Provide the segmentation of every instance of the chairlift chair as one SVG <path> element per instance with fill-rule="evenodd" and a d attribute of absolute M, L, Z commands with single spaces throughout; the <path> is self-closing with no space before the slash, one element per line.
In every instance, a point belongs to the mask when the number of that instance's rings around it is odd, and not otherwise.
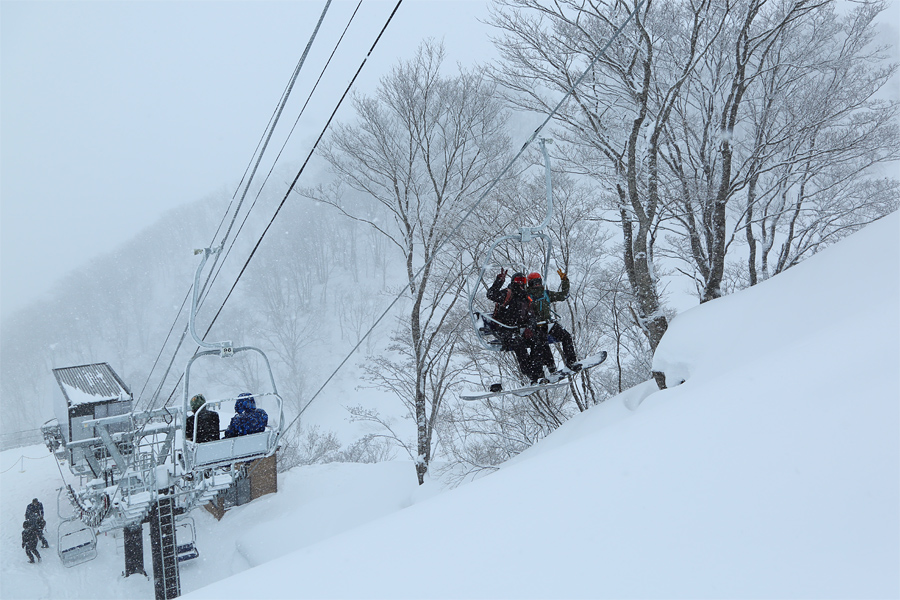
<path fill-rule="evenodd" d="M 195 559 L 199 556 L 199 552 L 196 547 L 196 529 L 193 517 L 184 517 L 176 520 L 176 558 L 179 563 Z"/>
<path fill-rule="evenodd" d="M 83 523 L 77 518 L 60 521 L 58 528 L 58 554 L 63 565 L 68 568 L 90 561 L 97 557 L 97 539 L 93 528 Z"/>
<path fill-rule="evenodd" d="M 72 567 L 90 561 L 98 556 L 96 533 L 92 527 L 81 521 L 79 515 L 68 510 L 68 514 L 64 514 L 63 507 L 71 507 L 67 487 L 62 487 L 58 489 L 57 500 L 57 513 L 60 520 L 57 530 L 57 551 L 60 559 L 65 567 Z"/>
<path fill-rule="evenodd" d="M 195 275 L 189 325 L 191 334 L 198 346 L 205 349 L 197 352 L 190 358 L 185 368 L 183 384 L 183 409 L 181 413 L 185 419 L 189 409 L 189 400 L 195 392 L 191 391 L 191 370 L 196 360 L 211 357 L 228 359 L 243 353 L 255 353 L 261 358 L 268 376 L 270 391 L 251 393 L 256 398 L 273 398 L 276 410 L 269 412 L 269 423 L 263 432 L 201 443 L 196 442 L 196 429 L 190 437 L 184 427 L 183 451 L 187 471 L 196 471 L 264 458 L 274 454 L 280 435 L 284 428 L 283 398 L 279 395 L 270 363 L 263 350 L 250 346 L 233 347 L 230 341 L 210 343 L 200 339 L 195 330 L 195 319 L 199 298 L 199 284 L 200 274 L 209 256 L 221 249 L 207 249 L 195 251 L 204 255 Z M 209 410 L 235 398 L 209 400 L 197 411 L 196 420 L 202 410 Z"/>
<path fill-rule="evenodd" d="M 540 143 L 545 165 L 546 213 L 544 221 L 536 227 L 521 227 L 518 233 L 500 237 L 491 245 L 473 274 L 467 281 L 468 304 L 471 323 L 480 343 L 485 349 L 493 351 L 503 351 L 503 346 L 496 333 L 500 329 L 510 327 L 493 319 L 485 294 L 491 283 L 491 278 L 501 267 L 517 271 L 518 267 L 494 259 L 498 248 L 504 243 L 528 244 L 536 241 L 544 243 L 544 258 L 540 273 L 542 278 L 546 280 L 553 248 L 552 238 L 543 231 L 550 224 L 553 215 L 552 186 L 549 156 L 545 146 L 553 140 L 541 138 Z"/>
<path fill-rule="evenodd" d="M 186 471 L 195 471 L 268 457 L 274 454 L 280 433 L 284 427 L 283 400 L 276 390 L 270 367 L 268 368 L 273 392 L 253 393 L 254 398 L 271 398 L 275 401 L 276 410 L 271 412 L 269 422 L 265 431 L 251 434 L 199 443 L 195 441 L 196 432 L 186 432 L 183 447 Z M 190 369 L 196 359 L 216 353 L 209 351 L 196 354 L 189 362 L 184 379 L 184 415 L 188 410 L 188 400 L 192 394 L 189 390 L 190 380 Z M 199 413 L 204 410 L 211 410 L 225 403 L 235 402 L 238 398 L 209 399 L 199 410 L 195 418 L 199 418 Z M 235 354 L 243 352 L 255 352 L 266 358 L 260 349 L 250 347 L 233 348 Z M 268 359 L 263 362 L 269 367 Z"/>

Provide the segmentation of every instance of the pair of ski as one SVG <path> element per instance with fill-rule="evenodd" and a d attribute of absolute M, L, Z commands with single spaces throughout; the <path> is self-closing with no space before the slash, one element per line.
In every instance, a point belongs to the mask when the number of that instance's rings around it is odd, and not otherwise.
<path fill-rule="evenodd" d="M 536 384 L 509 389 L 479 393 L 462 394 L 460 398 L 467 401 L 479 400 L 504 395 L 527 396 L 536 392 L 568 386 L 571 378 L 576 374 L 590 369 L 603 363 L 607 357 L 607 352 L 603 351 L 580 361 L 581 368 L 577 371 L 573 371 L 564 368 L 552 374 L 553 378 L 545 383 Z"/>

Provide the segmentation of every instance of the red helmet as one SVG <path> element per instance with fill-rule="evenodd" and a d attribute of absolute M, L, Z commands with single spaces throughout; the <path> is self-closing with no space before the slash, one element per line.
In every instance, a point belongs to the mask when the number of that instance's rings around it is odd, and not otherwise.
<path fill-rule="evenodd" d="M 527 282 L 529 287 L 535 287 L 542 286 L 542 277 L 540 273 L 536 272 L 531 272 L 527 277 Z"/>

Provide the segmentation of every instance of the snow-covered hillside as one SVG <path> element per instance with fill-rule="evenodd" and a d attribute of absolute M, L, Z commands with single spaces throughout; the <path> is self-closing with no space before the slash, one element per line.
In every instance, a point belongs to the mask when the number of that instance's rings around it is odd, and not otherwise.
<path fill-rule="evenodd" d="M 201 558 L 182 566 L 182 589 L 187 598 L 372 598 L 779 597 L 897 598 L 900 594 L 900 215 L 895 213 L 776 278 L 745 291 L 687 311 L 674 320 L 657 353 L 655 367 L 666 371 L 671 388 L 661 392 L 645 383 L 580 415 L 493 474 L 448 492 L 435 480 L 418 489 L 411 463 L 337 464 L 296 469 L 282 477 L 280 492 L 229 512 L 220 523 L 201 510 L 196 514 Z M 2 453 L 2 598 L 151 598 L 152 582 L 136 576 L 123 581 L 121 550 L 112 538 L 102 540 L 100 558 L 67 571 L 53 554 L 40 565 L 28 565 L 17 540 L 26 502 L 38 494 L 55 517 L 51 495 L 60 478 L 45 449 L 34 447 Z M 17 461 L 20 455 L 47 459 Z"/>

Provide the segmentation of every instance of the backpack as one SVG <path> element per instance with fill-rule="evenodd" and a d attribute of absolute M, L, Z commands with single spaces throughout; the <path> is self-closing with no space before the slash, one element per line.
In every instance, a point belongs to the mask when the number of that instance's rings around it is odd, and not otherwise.
<path fill-rule="evenodd" d="M 506 290 L 506 295 L 504 300 L 501 304 L 500 302 L 495 303 L 494 309 L 491 317 L 497 321 L 504 322 L 503 316 L 504 317 L 506 312 L 506 309 L 512 297 L 512 292 L 508 287 Z"/>
<path fill-rule="evenodd" d="M 495 303 L 495 307 L 492 316 L 493 319 L 505 325 L 516 326 L 521 324 L 519 316 L 514 312 L 521 309 L 518 307 L 511 306 L 512 292 L 508 287 L 503 303 Z M 524 300 L 528 302 L 528 310 L 530 313 L 532 301 L 531 297 L 526 295 Z"/>

